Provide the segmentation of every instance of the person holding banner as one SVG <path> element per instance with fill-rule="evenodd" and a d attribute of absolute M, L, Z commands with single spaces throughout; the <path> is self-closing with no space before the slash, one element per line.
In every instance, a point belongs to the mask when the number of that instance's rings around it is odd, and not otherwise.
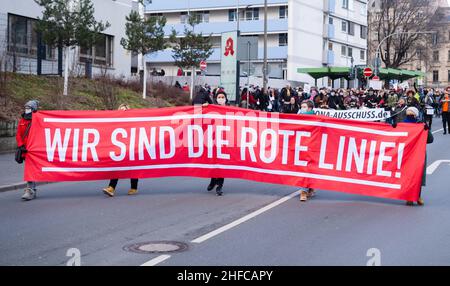
<path fill-rule="evenodd" d="M 32 119 L 33 113 L 37 112 L 38 108 L 38 101 L 32 100 L 26 103 L 24 107 L 24 113 L 22 113 L 21 118 L 18 124 L 16 136 L 17 148 L 20 149 L 19 154 L 21 158 L 16 158 L 16 160 L 23 159 L 17 163 L 22 163 L 26 158 L 28 138 L 29 133 L 32 123 Z M 27 201 L 35 199 L 37 194 L 36 182 L 32 181 L 28 181 L 21 200 Z"/>
<path fill-rule="evenodd" d="M 423 123 L 418 120 L 419 114 L 419 110 L 415 107 L 409 107 L 406 111 L 406 119 L 402 122 L 409 123 Z M 418 206 L 422 206 L 424 205 L 424 201 L 421 196 L 422 188 L 422 187 L 426 185 L 426 175 L 427 161 L 427 157 L 425 154 L 425 162 L 423 171 L 422 176 L 422 180 L 421 189 L 419 194 L 419 198 L 417 202 Z M 427 124 L 425 122 L 424 127 L 424 129 L 428 131 L 427 144 L 433 143 L 434 139 L 431 131 Z M 415 202 L 409 201 L 405 202 L 409 206 L 413 206 Z"/>
<path fill-rule="evenodd" d="M 306 100 L 301 103 L 301 108 L 298 113 L 298 114 L 303 115 L 313 115 L 315 114 L 313 109 L 314 107 L 314 103 L 310 100 Z M 315 190 L 311 188 L 307 188 L 306 190 L 302 188 L 300 195 L 300 201 L 305 202 L 306 202 L 308 198 L 311 198 L 315 196 Z"/>
<path fill-rule="evenodd" d="M 118 179 L 111 179 L 107 188 L 103 189 L 103 193 L 108 196 L 113 198 L 115 194 L 115 190 L 118 183 Z M 130 183 L 131 187 L 128 192 L 128 195 L 132 195 L 137 194 L 138 190 L 137 191 L 138 185 L 138 179 L 136 178 L 132 178 L 131 180 L 130 178 Z M 121 104 L 118 109 L 118 110 L 125 111 L 130 109 L 130 107 L 126 104 Z"/>
<path fill-rule="evenodd" d="M 208 185 L 207 190 L 207 191 L 211 191 L 216 186 L 217 186 L 216 191 L 217 196 L 221 196 L 223 195 L 223 191 L 222 190 L 224 182 L 224 178 L 211 178 L 210 184 Z M 224 106 L 226 106 L 228 102 L 227 96 L 225 92 L 223 91 L 218 92 L 216 98 L 217 105 Z"/>

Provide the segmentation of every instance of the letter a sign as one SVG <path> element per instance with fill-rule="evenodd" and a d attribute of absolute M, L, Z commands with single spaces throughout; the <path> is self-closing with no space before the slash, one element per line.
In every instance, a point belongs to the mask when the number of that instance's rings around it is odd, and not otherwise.
<path fill-rule="evenodd" d="M 230 32 L 222 33 L 221 48 L 222 46 L 221 57 L 221 84 L 224 88 L 227 94 L 230 101 L 235 101 L 237 97 L 237 93 L 239 74 L 238 64 L 237 57 L 237 46 L 238 32 L 236 31 Z"/>

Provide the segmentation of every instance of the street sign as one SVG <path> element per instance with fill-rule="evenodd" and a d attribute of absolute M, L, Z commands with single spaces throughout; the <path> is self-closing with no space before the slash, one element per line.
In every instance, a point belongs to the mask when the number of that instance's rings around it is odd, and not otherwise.
<path fill-rule="evenodd" d="M 375 76 L 371 79 L 374 81 L 379 81 L 380 80 L 379 76 Z"/>
<path fill-rule="evenodd" d="M 201 61 L 200 64 L 200 69 L 203 71 L 207 69 L 207 62 L 205 61 Z"/>
<path fill-rule="evenodd" d="M 371 68 L 367 67 L 364 69 L 364 76 L 367 77 L 371 77 L 373 74 L 373 72 Z"/>

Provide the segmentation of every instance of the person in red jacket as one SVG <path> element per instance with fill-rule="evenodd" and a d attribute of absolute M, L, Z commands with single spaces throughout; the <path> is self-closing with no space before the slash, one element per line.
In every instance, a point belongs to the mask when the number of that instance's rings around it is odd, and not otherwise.
<path fill-rule="evenodd" d="M 24 107 L 24 112 L 20 121 L 19 120 L 16 136 L 16 140 L 18 148 L 22 149 L 22 156 L 25 161 L 26 158 L 28 135 L 31 127 L 32 121 L 32 114 L 38 111 L 38 101 L 32 100 L 26 103 Z M 23 200 L 28 201 L 36 198 L 36 193 L 37 191 L 35 182 L 31 181 L 27 182 L 27 186 L 24 191 L 22 198 Z"/>

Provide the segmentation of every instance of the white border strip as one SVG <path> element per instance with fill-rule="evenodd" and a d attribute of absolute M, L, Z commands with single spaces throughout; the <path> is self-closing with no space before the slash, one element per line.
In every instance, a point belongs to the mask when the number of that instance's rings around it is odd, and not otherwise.
<path fill-rule="evenodd" d="M 392 189 L 400 189 L 402 185 L 356 179 L 309 173 L 303 172 L 297 172 L 281 170 L 276 170 L 259 168 L 243 166 L 233 165 L 209 164 L 164 164 L 160 165 L 129 166 L 125 167 L 94 167 L 74 168 L 52 167 L 43 167 L 41 172 L 54 172 L 58 173 L 73 172 L 100 172 L 121 171 L 144 170 L 169 169 L 189 168 L 208 169 L 239 170 L 244 171 L 285 176 L 302 177 L 332 181 L 380 187 Z"/>
<path fill-rule="evenodd" d="M 285 202 L 298 195 L 302 191 L 299 190 L 284 197 L 268 205 L 249 214 L 230 223 L 217 229 L 199 237 L 191 241 L 193 243 L 201 243 L 228 230 L 253 218 L 279 205 Z"/>
<path fill-rule="evenodd" d="M 246 121 L 272 123 L 283 123 L 287 124 L 311 126 L 332 128 L 336 129 L 359 132 L 394 137 L 407 137 L 409 132 L 394 132 L 377 130 L 373 129 L 340 124 L 311 121 L 292 119 L 269 118 L 248 116 L 229 115 L 207 114 L 201 114 L 195 115 L 177 115 L 153 117 L 139 117 L 117 118 L 44 118 L 44 122 L 55 123 L 107 123 L 130 122 L 146 122 L 165 121 L 178 120 L 201 119 L 218 119 L 227 120 Z"/>

